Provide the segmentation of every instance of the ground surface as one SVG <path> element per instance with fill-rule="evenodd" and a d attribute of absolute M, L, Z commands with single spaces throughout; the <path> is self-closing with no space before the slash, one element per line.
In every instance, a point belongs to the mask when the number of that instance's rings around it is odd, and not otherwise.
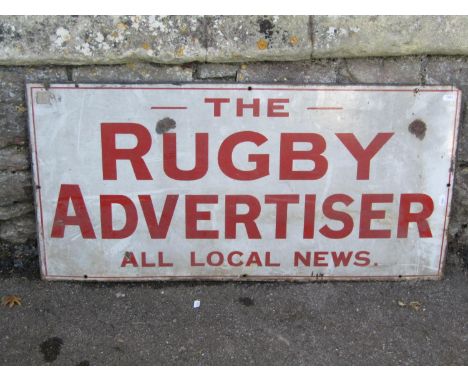
<path fill-rule="evenodd" d="M 468 277 L 456 270 L 449 270 L 444 281 L 332 283 L 185 283 L 112 283 L 44 282 L 36 276 L 0 275 L 0 295 L 21 295 L 23 305 L 10 308 L 0 306 L 0 365 L 137 365 L 185 364 L 196 365 L 231 364 L 237 365 L 290 364 L 320 365 L 325 364 L 417 364 L 468 365 Z M 193 300 L 200 300 L 201 306 L 194 310 Z M 418 304 L 408 305 L 415 300 L 422 305 L 417 311 Z"/>

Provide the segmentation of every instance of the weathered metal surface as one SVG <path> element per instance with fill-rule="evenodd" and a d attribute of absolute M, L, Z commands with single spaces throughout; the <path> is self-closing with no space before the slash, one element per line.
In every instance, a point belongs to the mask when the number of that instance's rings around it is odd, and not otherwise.
<path fill-rule="evenodd" d="M 27 84 L 31 144 L 42 273 L 45 279 L 132 280 L 171 279 L 333 280 L 438 278 L 442 275 L 446 246 L 446 235 L 452 189 L 453 167 L 461 92 L 452 87 L 364 86 L 309 86 L 213 84 L 169 85 L 123 85 L 57 84 L 49 86 Z"/>

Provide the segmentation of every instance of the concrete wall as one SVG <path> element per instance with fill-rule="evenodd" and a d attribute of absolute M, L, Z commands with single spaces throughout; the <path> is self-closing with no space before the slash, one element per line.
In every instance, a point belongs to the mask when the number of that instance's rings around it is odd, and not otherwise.
<path fill-rule="evenodd" d="M 35 224 L 27 132 L 27 116 L 24 87 L 26 81 L 48 82 L 148 82 L 201 81 L 342 84 L 436 84 L 457 86 L 463 90 L 463 111 L 460 129 L 456 167 L 454 200 L 449 231 L 448 265 L 468 268 L 468 128 L 466 118 L 468 87 L 468 17 L 456 16 L 351 17 L 347 16 L 244 16 L 240 17 L 200 16 L 177 16 L 171 17 L 149 16 L 53 16 L 0 16 L 0 271 L 36 265 Z"/>

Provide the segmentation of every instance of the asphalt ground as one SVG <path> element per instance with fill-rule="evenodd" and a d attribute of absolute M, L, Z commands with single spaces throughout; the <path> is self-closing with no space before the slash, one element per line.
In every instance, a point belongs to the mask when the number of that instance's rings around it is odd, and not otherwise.
<path fill-rule="evenodd" d="M 155 282 L 135 283 L 43 282 L 37 274 L 4 273 L 0 275 L 0 295 L 18 295 L 23 304 L 12 307 L 0 306 L 0 365 L 468 365 L 468 277 L 459 269 L 449 268 L 444 279 L 440 281 L 268 283 L 262 282 Z M 201 301 L 198 308 L 193 307 L 195 299 Z"/>

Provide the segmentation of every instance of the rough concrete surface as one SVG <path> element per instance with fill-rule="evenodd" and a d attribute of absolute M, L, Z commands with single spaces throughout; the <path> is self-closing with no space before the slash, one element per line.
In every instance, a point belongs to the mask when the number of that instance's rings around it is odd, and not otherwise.
<path fill-rule="evenodd" d="M 205 60 L 203 16 L 36 16 L 1 16 L 0 21 L 0 64 L 23 64 L 89 64 L 102 63 L 106 64 L 128 62 L 140 60 L 145 61 L 178 63 L 192 61 L 201 61 Z"/>
<path fill-rule="evenodd" d="M 468 365 L 468 279 L 458 271 L 453 271 L 443 281 L 348 283 L 239 283 L 230 282 L 106 283 L 43 282 L 36 277 L 0 276 L 0 295 L 16 294 L 22 298 L 22 305 L 11 308 L 0 307 L 0 365 L 308 365 Z M 201 302 L 200 308 L 193 309 L 195 299 Z"/>
<path fill-rule="evenodd" d="M 205 19 L 207 23 L 206 36 L 207 43 L 206 62 L 220 62 L 265 61 L 290 61 L 307 59 L 311 57 L 312 51 L 312 45 L 309 27 L 309 16 L 209 16 Z"/>
<path fill-rule="evenodd" d="M 467 54 L 468 44 L 468 18 L 464 16 L 314 16 L 312 21 L 313 47 L 313 57 L 360 57 L 383 56 L 396 56 L 420 54 L 451 54 L 456 55 Z"/>
<path fill-rule="evenodd" d="M 157 16 L 0 16 L 0 65 L 40 65 L 47 64 L 70 65 L 109 64 L 135 62 L 139 61 L 172 64 L 196 62 L 296 61 L 317 57 L 360 57 L 399 56 L 420 54 L 435 55 L 466 55 L 468 51 L 468 16 Z"/>

